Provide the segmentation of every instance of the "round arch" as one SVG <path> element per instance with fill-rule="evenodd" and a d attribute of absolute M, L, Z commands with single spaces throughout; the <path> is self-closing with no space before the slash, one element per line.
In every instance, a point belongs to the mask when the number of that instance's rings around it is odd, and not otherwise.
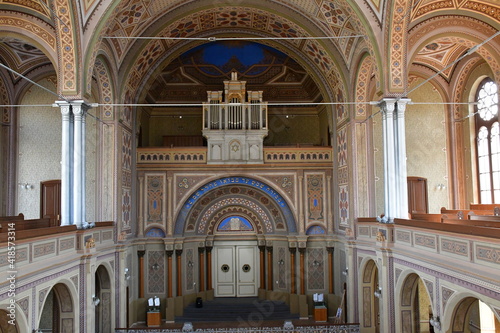
<path fill-rule="evenodd" d="M 96 270 L 95 275 L 95 290 L 94 309 L 95 321 L 94 319 L 95 327 L 95 332 L 110 333 L 112 332 L 112 318 L 113 298 L 111 274 L 109 274 L 108 269 L 104 264 L 100 264 Z"/>
<path fill-rule="evenodd" d="M 431 318 L 439 315 L 434 313 L 435 307 L 433 303 L 432 290 L 430 294 L 426 284 L 419 274 L 413 271 L 406 271 L 400 275 L 395 288 L 395 295 L 400 295 L 399 299 L 395 299 L 396 325 L 396 329 L 401 332 L 408 332 L 429 331 L 430 323 Z"/>
<path fill-rule="evenodd" d="M 470 332 L 467 327 L 468 323 L 472 319 L 473 321 L 477 320 L 479 322 L 475 316 L 479 316 L 479 300 L 493 313 L 497 328 L 500 327 L 500 307 L 494 308 L 491 304 L 498 304 L 497 300 L 467 291 L 468 292 L 455 292 L 448 298 L 443 306 L 444 306 L 442 320 L 443 318 L 442 327 L 443 331 L 448 332 L 448 331 L 459 332 Z"/>
<path fill-rule="evenodd" d="M 361 275 L 360 276 L 359 300 L 359 304 L 363 304 L 360 309 L 362 326 L 367 332 L 380 332 L 380 323 L 378 322 L 379 314 L 379 299 L 375 297 L 375 293 L 378 289 L 379 285 L 379 270 L 375 259 L 371 258 L 367 258 L 361 263 L 360 268 Z"/>
<path fill-rule="evenodd" d="M 76 320 L 77 316 L 76 314 L 75 299 L 77 299 L 75 292 L 71 289 L 69 285 L 63 282 L 59 282 L 50 289 L 43 301 L 43 306 L 39 315 L 38 328 L 42 330 L 49 329 L 56 332 L 63 331 L 74 331 L 77 324 Z"/>
<path fill-rule="evenodd" d="M 175 221 L 174 234 L 180 235 L 187 231 L 204 234 L 213 229 L 217 221 L 229 214 L 227 205 L 238 207 L 242 213 L 251 218 L 260 233 L 272 233 L 280 229 L 284 232 L 293 233 L 297 232 L 295 216 L 284 198 L 270 185 L 262 181 L 247 177 L 234 176 L 217 179 L 204 184 L 192 192 L 183 205 Z M 272 216 L 272 220 L 268 217 Z"/>

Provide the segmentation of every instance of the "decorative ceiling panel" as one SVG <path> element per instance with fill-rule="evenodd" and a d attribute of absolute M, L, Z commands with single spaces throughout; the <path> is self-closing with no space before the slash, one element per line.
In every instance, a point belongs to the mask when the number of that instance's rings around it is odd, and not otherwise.
<path fill-rule="evenodd" d="M 46 0 L 38 0 L 33 1 L 29 0 L 0 0 L 0 5 L 4 4 L 13 5 L 24 8 L 25 9 L 33 10 L 39 13 L 44 16 L 49 17 L 50 17 L 47 2 Z M 22 10 L 20 9 L 20 11 L 24 11 Z"/>
<path fill-rule="evenodd" d="M 497 22 L 500 22 L 500 1 L 496 0 L 485 0 L 481 1 L 471 0 L 421 0 L 412 12 L 412 20 L 415 20 L 425 15 L 445 10 L 466 10 L 484 15 L 489 17 Z"/>
<path fill-rule="evenodd" d="M 24 75 L 31 71 L 36 67 L 48 64 L 50 62 L 46 55 L 36 47 L 14 38 L 2 38 L 0 41 L 0 54 L 2 54 L 2 59 L 7 63 L 8 67 L 23 75 Z M 14 82 L 21 78 L 19 76 L 12 73 L 13 80 Z"/>
<path fill-rule="evenodd" d="M 449 38 L 440 38 L 428 44 L 419 52 L 413 62 L 422 64 L 432 69 L 437 72 L 441 70 L 461 56 L 467 49 L 465 46 L 457 43 Z M 448 79 L 453 70 L 453 66 L 443 72 L 441 75 Z"/>

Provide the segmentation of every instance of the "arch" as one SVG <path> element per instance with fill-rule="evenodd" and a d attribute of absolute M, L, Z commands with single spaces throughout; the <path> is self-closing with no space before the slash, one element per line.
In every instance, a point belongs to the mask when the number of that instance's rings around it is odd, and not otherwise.
<path fill-rule="evenodd" d="M 75 297 L 72 296 L 72 293 L 69 288 L 65 283 L 60 282 L 55 284 L 48 293 L 43 303 L 43 307 L 40 316 L 38 328 L 42 330 L 47 329 L 57 332 L 70 332 L 75 331 L 76 325 L 76 319 L 74 301 Z"/>
<path fill-rule="evenodd" d="M 418 274 L 413 272 L 408 272 L 405 276 L 400 277 L 400 282 L 398 282 L 395 295 L 400 295 L 399 301 L 395 299 L 396 307 L 396 324 L 397 330 L 403 333 L 413 333 L 430 330 L 430 319 L 439 315 L 434 313 L 433 308 L 432 298 L 429 294 L 428 286 L 426 284 Z"/>
<path fill-rule="evenodd" d="M 18 314 L 17 311 L 15 303 L 14 306 L 13 314 L 14 318 L 9 316 L 11 313 L 9 309 L 5 310 L 4 309 L 0 309 L 0 332 L 13 333 L 17 333 L 21 332 L 18 326 L 17 319 Z M 10 319 L 13 318 L 15 319 Z"/>
<path fill-rule="evenodd" d="M 497 329 L 500 327 L 500 309 L 492 307 L 491 304 L 497 303 L 497 300 L 467 291 L 465 292 L 458 292 L 452 293 L 450 297 L 445 301 L 443 298 L 443 316 L 442 329 L 446 332 L 471 332 L 468 328 L 468 324 L 471 319 L 475 322 L 476 318 L 475 319 L 476 314 L 479 310 L 479 302 L 481 301 L 493 314 Z"/>
<path fill-rule="evenodd" d="M 112 287 L 111 278 L 107 268 L 101 264 L 97 269 L 95 273 L 95 297 L 100 300 L 97 305 L 96 304 L 94 309 L 95 321 L 95 332 L 110 333 L 112 332 L 112 299 L 113 301 L 112 292 Z"/>
<path fill-rule="evenodd" d="M 284 198 L 271 186 L 261 181 L 247 177 L 234 176 L 216 179 L 197 188 L 184 203 L 176 219 L 174 233 L 178 235 L 186 232 L 195 232 L 199 234 L 205 234 L 213 231 L 214 225 L 223 217 L 238 211 L 251 221 L 257 229 L 257 233 L 271 233 L 277 230 L 283 230 L 293 234 L 297 229 L 294 215 Z"/>
<path fill-rule="evenodd" d="M 379 299 L 375 297 L 374 293 L 378 290 L 379 284 L 378 267 L 375 260 L 371 259 L 366 260 L 361 267 L 361 274 L 359 294 L 359 298 L 361 306 L 361 324 L 366 332 L 380 332 L 379 313 Z"/>

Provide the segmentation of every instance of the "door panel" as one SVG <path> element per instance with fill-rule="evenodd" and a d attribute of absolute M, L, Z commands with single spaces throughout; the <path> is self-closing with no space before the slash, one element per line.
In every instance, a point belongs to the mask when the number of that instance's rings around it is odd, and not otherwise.
<path fill-rule="evenodd" d="M 41 183 L 41 199 L 40 218 L 50 218 L 50 226 L 57 226 L 60 224 L 61 198 L 61 180 L 51 180 L 49 181 L 45 181 Z"/>
<path fill-rule="evenodd" d="M 214 246 L 215 252 L 214 264 L 215 292 L 215 297 L 244 297 L 257 296 L 258 292 L 257 283 L 258 272 L 257 253 L 257 247 L 250 245 L 222 245 L 218 246 Z"/>
<path fill-rule="evenodd" d="M 232 297 L 236 296 L 235 287 L 235 268 L 234 261 L 235 257 L 234 253 L 235 249 L 233 246 L 225 246 L 221 247 L 217 247 L 216 250 L 215 266 L 214 268 L 216 276 L 216 285 L 215 296 L 224 297 Z"/>
<path fill-rule="evenodd" d="M 238 292 L 238 296 L 255 296 L 257 292 L 256 283 L 257 278 L 255 274 L 256 270 L 255 260 L 256 252 L 256 247 L 252 246 L 236 246 L 237 254 L 237 261 L 238 269 L 237 273 L 238 277 L 238 286 L 237 288 Z"/>

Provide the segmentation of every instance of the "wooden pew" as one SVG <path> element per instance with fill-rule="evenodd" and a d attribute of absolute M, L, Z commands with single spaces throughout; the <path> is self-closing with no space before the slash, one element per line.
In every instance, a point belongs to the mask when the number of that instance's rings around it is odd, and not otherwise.
<path fill-rule="evenodd" d="M 11 228 L 11 231 L 19 231 L 23 230 L 34 229 L 47 228 L 51 226 L 49 218 L 44 218 L 42 219 L 18 220 L 0 221 L 0 233 L 7 233 Z"/>
<path fill-rule="evenodd" d="M 432 214 L 418 213 L 415 213 L 411 214 L 411 219 L 415 220 L 419 220 L 433 222 L 441 222 L 441 219 L 442 215 L 440 214 Z"/>
<path fill-rule="evenodd" d="M 13 216 L 0 216 L 0 222 L 4 221 L 19 220 L 24 220 L 24 216 L 21 212 L 19 215 Z"/>
<path fill-rule="evenodd" d="M 445 224 L 449 224 L 469 226 L 479 227 L 494 228 L 500 228 L 500 219 L 498 220 L 493 220 L 484 218 L 475 220 L 476 219 L 458 219 L 454 217 L 449 217 L 445 215 L 443 215 L 442 219 L 442 223 Z M 486 216 L 482 216 L 480 217 L 484 217 Z"/>
<path fill-rule="evenodd" d="M 472 204 L 471 202 L 470 207 L 470 209 L 473 211 L 488 211 L 493 212 L 496 207 L 500 208 L 500 204 Z"/>

